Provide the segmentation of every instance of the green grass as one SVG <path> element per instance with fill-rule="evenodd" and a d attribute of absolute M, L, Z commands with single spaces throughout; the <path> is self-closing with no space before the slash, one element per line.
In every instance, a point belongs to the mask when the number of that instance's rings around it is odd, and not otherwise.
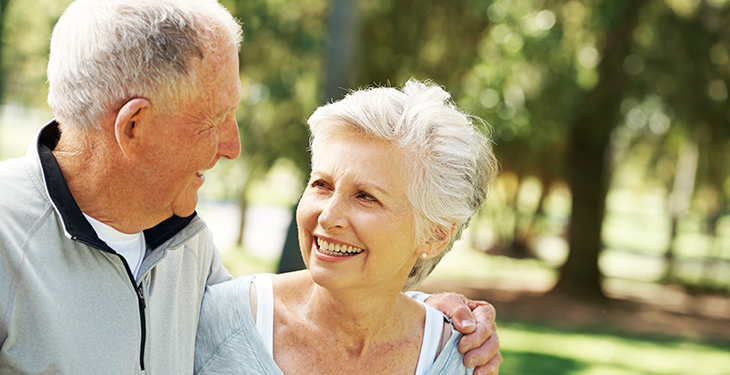
<path fill-rule="evenodd" d="M 514 322 L 500 322 L 499 329 L 501 349 L 504 359 L 500 371 L 500 375 L 682 375 L 686 374 L 707 375 L 730 375 L 730 337 L 726 342 L 706 343 L 691 342 L 668 337 L 642 336 L 633 336 L 621 333 L 612 333 L 602 329 L 591 330 L 583 328 L 574 330 L 558 329 L 543 325 Z"/>

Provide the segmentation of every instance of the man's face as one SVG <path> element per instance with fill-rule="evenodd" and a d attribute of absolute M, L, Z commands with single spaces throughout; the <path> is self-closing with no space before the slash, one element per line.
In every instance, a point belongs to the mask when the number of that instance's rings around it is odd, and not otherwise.
<path fill-rule="evenodd" d="M 172 115 L 156 114 L 154 133 L 151 137 L 145 164 L 146 178 L 150 180 L 147 200 L 166 218 L 174 214 L 178 216 L 185 217 L 193 213 L 197 204 L 197 192 L 205 180 L 204 172 L 215 165 L 220 158 L 235 159 L 240 153 L 240 140 L 235 114 L 240 99 L 241 87 L 238 65 L 238 55 L 236 47 L 231 44 L 227 44 L 214 52 L 208 53 L 204 62 L 192 64 L 198 73 L 198 84 L 191 95 L 183 96 Z"/>

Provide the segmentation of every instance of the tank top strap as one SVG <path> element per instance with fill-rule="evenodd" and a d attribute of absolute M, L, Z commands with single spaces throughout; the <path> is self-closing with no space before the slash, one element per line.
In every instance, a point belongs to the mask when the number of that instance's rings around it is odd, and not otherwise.
<path fill-rule="evenodd" d="M 416 371 L 416 375 L 421 375 L 426 374 L 436 359 L 436 356 L 441 340 L 445 316 L 440 312 L 423 303 L 426 309 L 426 317 L 424 327 L 423 339 L 417 367 Z"/>
<path fill-rule="evenodd" d="M 268 353 L 273 356 L 273 332 L 274 306 L 272 274 L 258 274 L 254 276 L 252 283 L 256 287 L 257 299 L 256 328 L 264 343 Z"/>

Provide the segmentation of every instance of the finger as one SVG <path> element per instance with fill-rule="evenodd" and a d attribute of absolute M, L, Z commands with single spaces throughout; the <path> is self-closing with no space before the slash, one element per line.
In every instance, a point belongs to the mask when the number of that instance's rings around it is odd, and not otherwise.
<path fill-rule="evenodd" d="M 464 298 L 467 304 L 472 310 L 476 309 L 476 307 L 483 305 L 491 305 L 491 304 L 485 301 L 477 300 L 472 300 Z"/>
<path fill-rule="evenodd" d="M 464 335 L 459 341 L 458 348 L 461 353 L 466 353 L 471 349 L 480 347 L 496 330 L 496 325 L 494 317 L 496 316 L 493 305 L 488 304 L 483 305 L 479 305 L 473 312 L 476 322 L 476 328 L 472 333 Z"/>
<path fill-rule="evenodd" d="M 442 293 L 429 297 L 426 302 L 431 306 L 442 312 L 451 319 L 456 329 L 463 334 L 469 334 L 475 331 L 477 327 L 475 318 L 464 297 L 460 295 L 452 293 Z"/>
<path fill-rule="evenodd" d="M 454 310 L 453 314 L 451 318 L 454 326 L 459 332 L 465 335 L 469 335 L 474 333 L 478 328 L 474 315 L 470 309 L 464 304 Z"/>
<path fill-rule="evenodd" d="M 501 355 L 499 351 L 499 341 L 498 336 L 495 334 L 490 336 L 488 340 L 481 346 L 471 350 L 464 355 L 464 364 L 468 367 L 476 367 L 476 369 L 498 369 L 499 365 L 501 362 Z"/>
<path fill-rule="evenodd" d="M 493 331 L 496 330 L 496 310 L 493 305 L 485 301 L 475 301 L 466 299 L 467 306 L 471 309 L 474 316 L 477 321 L 481 319 L 489 319 Z M 481 307 L 483 308 L 478 311 L 474 311 Z"/>
<path fill-rule="evenodd" d="M 501 353 L 497 352 L 495 356 L 486 364 L 483 366 L 476 367 L 473 374 L 476 375 L 498 375 L 500 365 L 503 361 L 503 357 L 502 357 Z"/>

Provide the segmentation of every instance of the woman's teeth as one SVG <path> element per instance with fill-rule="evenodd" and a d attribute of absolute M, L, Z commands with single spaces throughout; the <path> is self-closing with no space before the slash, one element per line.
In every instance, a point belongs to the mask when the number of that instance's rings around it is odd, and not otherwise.
<path fill-rule="evenodd" d="M 358 254 L 364 251 L 363 249 L 351 246 L 338 244 L 332 244 L 320 238 L 317 238 L 317 242 L 319 247 L 319 251 L 325 254 L 333 256 L 345 256 Z"/>

